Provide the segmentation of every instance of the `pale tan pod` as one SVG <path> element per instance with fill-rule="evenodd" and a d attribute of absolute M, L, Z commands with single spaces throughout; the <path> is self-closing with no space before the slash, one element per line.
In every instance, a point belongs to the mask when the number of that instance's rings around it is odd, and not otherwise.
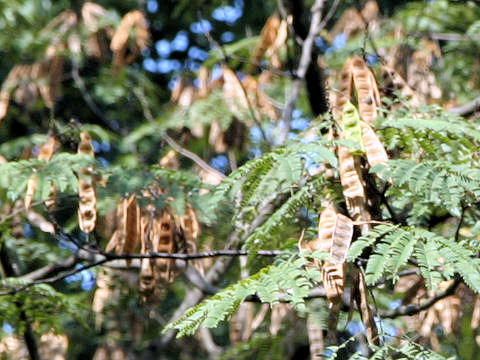
<path fill-rule="evenodd" d="M 351 219 L 342 214 L 338 213 L 336 217 L 335 225 L 332 238 L 332 242 L 330 252 L 330 261 L 335 264 L 340 264 L 345 263 L 346 256 L 352 240 L 353 234 L 353 223 Z"/>
<path fill-rule="evenodd" d="M 375 121 L 377 116 L 377 108 L 380 104 L 380 97 L 376 81 L 373 75 L 364 60 L 358 56 L 354 56 L 351 60 L 351 66 L 354 86 L 357 92 L 359 113 L 362 120 L 366 121 L 367 123 L 371 123 Z"/>
<path fill-rule="evenodd" d="M 142 49 L 146 48 L 150 36 L 146 19 L 140 11 L 135 10 L 126 14 L 123 18 L 118 28 L 115 32 L 110 43 L 110 47 L 113 52 L 113 66 L 118 69 L 118 68 L 134 61 Z M 135 45 L 127 57 L 126 52 L 128 45 L 128 40 L 133 29 L 135 33 Z"/>
<path fill-rule="evenodd" d="M 161 216 L 154 219 L 153 229 L 155 238 L 153 239 L 154 247 L 156 242 L 156 251 L 164 253 L 173 253 L 176 251 L 175 230 L 175 223 L 173 217 L 168 210 L 164 210 Z M 175 263 L 173 259 L 156 259 L 156 268 L 160 283 L 170 283 L 174 277 L 174 270 Z"/>
<path fill-rule="evenodd" d="M 96 195 L 96 187 L 94 178 L 91 173 L 93 169 L 84 169 L 80 172 L 78 181 L 79 185 L 79 201 L 78 216 L 79 226 L 82 231 L 86 233 L 90 233 L 94 230 L 97 216 L 96 209 L 97 196 Z M 86 132 L 81 132 L 80 136 L 81 140 L 78 147 L 78 153 L 87 155 L 94 156 L 94 152 L 92 147 L 90 135 Z"/>
<path fill-rule="evenodd" d="M 309 343 L 310 354 L 312 359 L 321 358 L 321 357 L 325 350 L 325 343 L 323 333 L 323 328 L 317 323 L 310 313 L 306 321 L 306 325 Z"/>
<path fill-rule="evenodd" d="M 325 289 L 327 298 L 331 304 L 335 304 L 339 303 L 344 292 L 345 283 L 346 275 L 346 265 L 343 263 L 337 264 L 329 263 L 325 263 L 322 268 L 322 277 L 323 285 Z"/>
<path fill-rule="evenodd" d="M 338 92 L 335 92 L 335 105 L 333 111 L 335 115 L 340 116 L 342 115 L 344 105 L 349 101 L 351 101 L 351 97 L 353 86 L 353 77 L 351 65 L 351 59 L 349 59 L 344 65 L 340 73 L 340 77 L 338 85 Z"/>
<path fill-rule="evenodd" d="M 360 309 L 362 320 L 366 328 L 366 334 L 367 340 L 370 345 L 378 345 L 379 343 L 378 332 L 372 312 L 370 308 L 368 297 L 368 291 L 363 274 L 358 272 L 358 285 L 359 297 L 358 306 Z"/>
<path fill-rule="evenodd" d="M 278 14 L 274 14 L 269 17 L 266 22 L 261 32 L 259 41 L 251 59 L 255 62 L 259 62 L 266 53 L 276 42 L 279 30 L 281 30 L 281 26 L 282 22 Z"/>
<path fill-rule="evenodd" d="M 46 161 L 50 160 L 54 153 L 58 148 L 60 144 L 59 143 L 56 137 L 52 136 L 39 148 L 39 152 L 37 156 L 38 160 L 46 160 Z M 27 184 L 27 188 L 24 203 L 27 210 L 31 207 L 32 201 L 33 201 L 37 185 L 37 178 L 36 174 L 32 174 Z"/>
<path fill-rule="evenodd" d="M 315 246 L 315 250 L 321 250 L 326 252 L 330 252 L 332 243 L 332 240 L 335 229 L 337 214 L 332 205 L 330 205 L 322 211 L 319 221 L 318 228 L 318 243 L 311 244 Z"/>
<path fill-rule="evenodd" d="M 32 174 L 32 175 L 29 180 L 28 179 L 26 193 L 24 201 L 25 208 L 28 210 L 31 206 L 35 193 L 37 185 L 37 176 L 36 174 Z"/>
<path fill-rule="evenodd" d="M 123 242 L 122 247 L 119 251 L 124 254 L 129 254 L 134 252 L 139 243 L 140 233 L 140 209 L 136 200 L 135 194 L 134 194 L 124 201 L 124 207 L 123 214 L 124 218 L 123 222 L 124 230 L 125 237 Z M 126 259 L 127 265 L 129 267 L 132 259 Z"/>
<path fill-rule="evenodd" d="M 361 120 L 360 125 L 362 129 L 362 139 L 364 146 L 368 162 L 371 167 L 372 167 L 378 164 L 386 163 L 388 160 L 388 156 L 386 151 L 382 143 L 378 137 L 373 129 L 365 122 Z"/>
<path fill-rule="evenodd" d="M 340 146 L 338 149 L 339 165 L 340 178 L 342 186 L 342 190 L 345 198 L 353 198 L 358 197 L 365 198 L 365 194 L 363 184 L 361 177 L 360 165 L 357 160 L 355 156 L 351 154 L 348 148 Z"/>

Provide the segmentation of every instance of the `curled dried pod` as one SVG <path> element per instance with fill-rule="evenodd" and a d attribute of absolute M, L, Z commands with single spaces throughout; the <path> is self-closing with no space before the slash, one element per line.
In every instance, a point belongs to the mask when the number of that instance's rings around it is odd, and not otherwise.
<path fill-rule="evenodd" d="M 113 53 L 113 64 L 116 69 L 134 61 L 142 49 L 146 48 L 150 37 L 147 22 L 142 12 L 135 10 L 128 13 L 123 17 L 119 26 L 113 36 L 110 44 L 110 48 Z M 128 41 L 132 32 L 134 33 L 134 45 L 129 54 L 127 56 Z"/>
<path fill-rule="evenodd" d="M 285 45 L 288 38 L 288 25 L 287 21 L 281 19 L 278 14 L 274 14 L 268 18 L 261 32 L 259 41 L 252 57 L 253 63 L 259 63 L 264 56 L 270 60 L 272 66 L 276 68 L 281 67 L 281 62 L 277 52 Z"/>

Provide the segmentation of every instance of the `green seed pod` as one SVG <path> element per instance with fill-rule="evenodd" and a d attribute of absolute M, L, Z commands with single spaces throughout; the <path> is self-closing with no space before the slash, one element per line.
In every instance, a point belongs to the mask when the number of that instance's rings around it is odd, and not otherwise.
<path fill-rule="evenodd" d="M 342 116 L 343 136 L 344 139 L 350 140 L 360 145 L 360 149 L 350 149 L 350 154 L 361 155 L 365 153 L 365 151 L 362 139 L 362 132 L 360 124 L 360 119 L 359 114 L 356 108 L 351 102 L 347 102 L 344 107 Z"/>

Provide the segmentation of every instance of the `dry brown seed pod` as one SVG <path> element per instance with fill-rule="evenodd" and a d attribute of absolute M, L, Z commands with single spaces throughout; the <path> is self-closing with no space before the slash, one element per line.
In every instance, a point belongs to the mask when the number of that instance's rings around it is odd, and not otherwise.
<path fill-rule="evenodd" d="M 281 28 L 282 20 L 278 14 L 274 14 L 269 17 L 266 22 L 261 32 L 259 41 L 253 54 L 252 59 L 254 63 L 258 63 L 265 54 L 273 47 L 276 42 L 279 32 Z"/>
<path fill-rule="evenodd" d="M 363 59 L 358 56 L 354 56 L 351 60 L 351 66 L 354 86 L 357 92 L 359 113 L 362 120 L 368 123 L 374 122 L 377 116 L 377 108 L 380 104 L 380 96 L 374 76 Z"/>
<path fill-rule="evenodd" d="M 330 254 L 330 261 L 335 264 L 340 264 L 345 262 L 346 256 L 352 240 L 353 234 L 353 223 L 351 219 L 343 215 L 338 213 L 336 216 L 335 226 L 332 235 Z"/>
<path fill-rule="evenodd" d="M 358 291 L 358 295 L 355 299 L 360 310 L 361 317 L 366 329 L 366 334 L 367 340 L 370 345 L 378 345 L 379 343 L 378 332 L 372 312 L 369 304 L 368 295 L 368 290 L 362 273 L 357 273 L 356 284 L 356 291 Z"/>
<path fill-rule="evenodd" d="M 402 78 L 400 74 L 392 68 L 387 66 L 382 66 L 381 70 L 384 83 L 384 91 L 389 95 L 396 91 L 400 92 L 403 96 L 410 100 L 411 105 L 416 107 L 419 106 L 420 102 L 417 95 L 413 89 L 407 84 L 406 80 Z"/>
<path fill-rule="evenodd" d="M 360 125 L 362 129 L 362 139 L 364 146 L 368 162 L 371 167 L 372 167 L 378 164 L 385 163 L 388 161 L 388 156 L 386 151 L 382 143 L 378 137 L 373 129 L 365 122 L 361 121 Z"/>
<path fill-rule="evenodd" d="M 139 55 L 140 51 L 147 47 L 150 36 L 148 29 L 148 25 L 143 13 L 137 10 L 135 10 L 126 14 L 123 18 L 118 28 L 113 36 L 110 44 L 110 48 L 113 52 L 113 64 L 116 69 L 134 61 L 137 56 Z M 128 41 L 132 30 L 134 33 L 134 37 L 135 43 L 132 49 L 129 50 L 131 51 L 127 56 Z"/>
<path fill-rule="evenodd" d="M 180 163 L 178 159 L 176 151 L 172 150 L 171 149 L 168 153 L 159 160 L 159 165 L 163 168 L 169 169 L 172 170 L 178 170 L 180 166 Z"/>
<path fill-rule="evenodd" d="M 54 153 L 58 148 L 60 144 L 57 138 L 52 136 L 39 148 L 39 152 L 37 156 L 38 160 L 46 160 L 46 161 L 50 160 Z M 37 178 L 36 174 L 32 174 L 27 184 L 27 188 L 24 203 L 27 210 L 29 209 L 33 201 L 37 185 Z"/>
<path fill-rule="evenodd" d="M 78 216 L 79 226 L 82 231 L 86 233 L 89 233 L 93 231 L 95 227 L 97 215 L 96 208 L 96 204 L 97 200 L 95 178 L 92 174 L 92 169 L 84 169 L 80 172 L 78 181 L 79 185 L 79 203 Z M 81 140 L 78 147 L 78 153 L 87 155 L 94 156 L 94 152 L 92 147 L 90 135 L 86 132 L 81 132 L 80 136 Z"/>
<path fill-rule="evenodd" d="M 322 268 L 322 279 L 323 285 L 325 289 L 327 298 L 331 304 L 335 304 L 339 303 L 344 292 L 345 281 L 346 277 L 346 267 L 344 263 L 337 264 L 329 263 L 325 263 Z"/>

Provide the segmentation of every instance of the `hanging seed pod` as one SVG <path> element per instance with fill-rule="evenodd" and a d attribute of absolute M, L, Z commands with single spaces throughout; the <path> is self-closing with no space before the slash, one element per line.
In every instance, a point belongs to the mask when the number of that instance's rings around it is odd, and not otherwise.
<path fill-rule="evenodd" d="M 368 162 L 371 167 L 372 167 L 378 164 L 385 163 L 388 161 L 388 156 L 386 151 L 382 143 L 378 137 L 373 129 L 365 122 L 361 121 L 360 124 L 362 132 L 362 138 Z"/>
<path fill-rule="evenodd" d="M 259 41 L 252 57 L 252 63 L 259 63 L 264 56 L 270 60 L 271 64 L 274 68 L 278 68 L 282 66 L 278 53 L 281 48 L 284 47 L 288 38 L 288 26 L 287 21 L 281 19 L 277 13 L 268 18 L 261 32 Z"/>
<path fill-rule="evenodd" d="M 154 219 L 153 228 L 153 236 L 154 249 L 156 243 L 156 252 L 168 253 L 172 253 L 176 252 L 175 222 L 174 222 L 173 217 L 168 211 L 164 210 L 161 216 Z M 174 277 L 174 268 L 175 264 L 173 259 L 156 259 L 156 269 L 158 273 L 160 282 L 166 284 L 172 282 Z"/>
<path fill-rule="evenodd" d="M 387 66 L 382 66 L 381 70 L 384 86 L 384 90 L 388 95 L 392 95 L 396 91 L 409 100 L 411 105 L 415 107 L 419 107 L 420 101 L 417 95 L 413 89 L 407 84 L 406 80 L 402 78 L 400 74 L 392 68 Z"/>
<path fill-rule="evenodd" d="M 362 139 L 362 130 L 360 124 L 360 118 L 356 108 L 351 102 L 348 102 L 344 105 L 343 110 L 342 119 L 341 123 L 343 128 L 342 135 L 344 139 L 352 141 L 360 145 L 360 149 L 350 149 L 350 154 L 361 155 L 365 153 L 364 145 Z"/>
<path fill-rule="evenodd" d="M 326 293 L 327 298 L 331 304 L 335 304 L 339 303 L 344 292 L 345 281 L 346 277 L 346 271 L 345 264 L 341 264 L 325 263 L 322 269 L 322 279 L 323 283 Z"/>
<path fill-rule="evenodd" d="M 379 91 L 374 76 L 363 59 L 358 56 L 354 56 L 351 60 L 351 69 L 355 88 L 357 92 L 359 113 L 362 120 L 368 123 L 374 122 L 377 116 L 377 106 L 381 105 Z"/>
<path fill-rule="evenodd" d="M 378 345 L 379 341 L 378 332 L 373 315 L 371 311 L 369 302 L 368 297 L 368 291 L 363 274 L 358 272 L 356 275 L 356 282 L 355 286 L 358 295 L 354 297 L 360 310 L 361 317 L 366 329 L 366 334 L 367 340 L 370 345 Z"/>
<path fill-rule="evenodd" d="M 334 114 L 338 116 L 342 116 L 344 106 L 347 102 L 351 101 L 351 95 L 353 87 L 353 76 L 351 66 L 351 60 L 348 60 L 343 67 L 340 73 L 340 77 L 338 87 L 338 92 L 335 93 L 335 106 L 333 110 Z"/>
<path fill-rule="evenodd" d="M 155 259 L 142 259 L 139 277 L 139 290 L 144 301 L 151 298 L 157 293 L 156 280 L 156 276 L 154 263 Z M 155 209 L 152 205 L 147 205 L 147 208 L 141 210 L 140 228 L 141 234 L 141 254 L 147 254 L 153 251 L 153 245 L 151 241 L 151 235 L 153 220 Z"/>
<path fill-rule="evenodd" d="M 325 348 L 325 343 L 323 333 L 323 328 L 310 313 L 307 318 L 306 323 L 307 332 L 308 336 L 310 353 L 312 359 L 320 358 L 324 352 Z"/>
<path fill-rule="evenodd" d="M 80 229 L 85 233 L 89 233 L 93 231 L 95 227 L 97 215 L 96 210 L 96 204 L 97 200 L 96 191 L 96 186 L 94 178 L 92 174 L 93 169 L 83 169 L 80 173 L 78 178 L 79 190 L 79 199 L 78 220 Z M 78 147 L 78 153 L 87 155 L 94 156 L 94 152 L 92 147 L 90 135 L 86 132 L 81 132 L 80 136 L 81 140 Z"/>
<path fill-rule="evenodd" d="M 41 160 L 49 161 L 55 152 L 58 148 L 60 144 L 55 136 L 51 136 L 46 143 L 39 148 L 39 152 L 37 158 Z M 30 178 L 27 184 L 26 196 L 24 201 L 25 207 L 28 210 L 31 206 L 35 193 L 37 185 L 37 177 L 34 173 Z"/>
<path fill-rule="evenodd" d="M 137 9 L 126 14 L 123 18 L 118 28 L 113 36 L 110 44 L 110 48 L 113 53 L 113 65 L 115 69 L 117 69 L 134 61 L 137 56 L 139 55 L 140 51 L 147 47 L 148 41 L 150 37 L 147 22 L 143 14 Z M 130 49 L 131 52 L 127 56 L 128 41 L 132 32 L 134 33 L 134 37 L 135 43 L 132 49 Z"/>
<path fill-rule="evenodd" d="M 337 264 L 341 264 L 345 263 L 347 253 L 351 243 L 353 235 L 353 223 L 351 219 L 341 214 L 337 214 L 335 221 L 335 226 L 332 235 L 331 247 L 330 252 L 330 262 Z"/>

